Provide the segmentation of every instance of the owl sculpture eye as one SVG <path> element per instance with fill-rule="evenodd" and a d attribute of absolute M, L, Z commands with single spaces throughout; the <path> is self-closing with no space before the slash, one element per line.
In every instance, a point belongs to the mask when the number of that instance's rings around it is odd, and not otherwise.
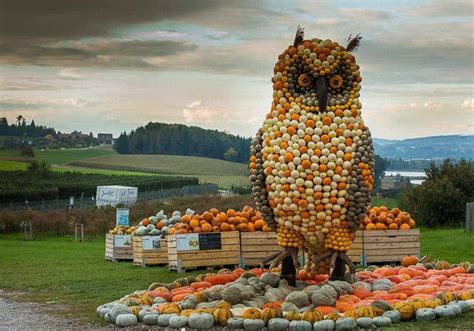
<path fill-rule="evenodd" d="M 298 78 L 298 84 L 302 87 L 306 87 L 310 85 L 311 84 L 311 80 L 308 75 L 304 74 L 301 74 Z"/>
<path fill-rule="evenodd" d="M 342 87 L 344 82 L 341 76 L 340 75 L 336 75 L 332 77 L 331 77 L 329 81 L 329 83 L 330 87 L 334 89 L 338 89 Z"/>

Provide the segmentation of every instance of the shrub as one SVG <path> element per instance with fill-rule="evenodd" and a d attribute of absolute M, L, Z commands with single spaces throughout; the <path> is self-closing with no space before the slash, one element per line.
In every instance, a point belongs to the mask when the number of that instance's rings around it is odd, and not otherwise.
<path fill-rule="evenodd" d="M 458 163 L 454 165 L 450 160 L 446 160 L 442 165 L 438 167 L 432 164 L 431 168 L 426 170 L 426 180 L 420 185 L 407 190 L 401 198 L 401 208 L 410 212 L 417 223 L 426 226 L 453 226 L 457 225 L 464 220 L 465 214 L 466 203 L 474 200 L 474 162 L 462 160 Z"/>

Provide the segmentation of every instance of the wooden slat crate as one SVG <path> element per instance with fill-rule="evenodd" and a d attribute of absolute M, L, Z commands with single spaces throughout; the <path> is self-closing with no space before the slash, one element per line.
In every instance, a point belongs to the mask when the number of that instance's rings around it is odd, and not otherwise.
<path fill-rule="evenodd" d="M 357 231 L 355 239 L 348 254 L 351 259 L 354 263 L 359 263 L 363 265 L 370 263 L 399 262 L 401 258 L 407 255 L 420 255 L 420 234 L 419 229 L 413 229 L 409 230 L 389 230 Z"/>
<path fill-rule="evenodd" d="M 105 259 L 110 261 L 117 262 L 121 260 L 133 260 L 133 246 L 131 245 L 127 247 L 116 247 L 115 240 L 116 236 L 111 234 L 106 234 L 105 247 Z"/>
<path fill-rule="evenodd" d="M 241 258 L 241 267 L 259 267 L 263 259 L 277 252 L 281 252 L 282 248 L 278 245 L 277 240 L 277 234 L 274 232 L 240 232 Z"/>
<path fill-rule="evenodd" d="M 167 237 L 168 243 L 168 257 L 169 269 L 173 271 L 182 272 L 200 267 L 217 267 L 227 265 L 239 265 L 240 249 L 239 231 L 232 231 L 230 232 L 221 232 L 221 245 L 220 249 L 188 250 L 184 250 L 178 249 L 177 236 L 182 236 L 174 234 Z"/>
<path fill-rule="evenodd" d="M 152 265 L 164 265 L 168 263 L 168 255 L 167 238 L 160 238 L 160 248 L 152 249 L 144 249 L 143 244 L 143 240 L 149 240 L 148 238 L 158 239 L 158 236 L 133 236 L 133 259 L 134 265 L 136 265 L 144 267 Z"/>

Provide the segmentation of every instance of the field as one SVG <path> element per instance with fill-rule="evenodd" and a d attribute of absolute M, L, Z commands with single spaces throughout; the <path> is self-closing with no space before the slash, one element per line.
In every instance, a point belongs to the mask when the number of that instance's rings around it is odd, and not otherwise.
<path fill-rule="evenodd" d="M 24 242 L 19 235 L 0 235 L 0 259 L 2 263 L 0 270 L 0 288 L 23 293 L 17 299 L 22 300 L 48 302 L 52 301 L 61 305 L 69 305 L 73 308 L 68 311 L 74 317 L 86 317 L 88 321 L 99 322 L 95 315 L 95 308 L 100 304 L 114 300 L 138 289 L 145 289 L 150 282 L 159 281 L 168 282 L 179 277 L 176 273 L 169 273 L 166 268 L 138 268 L 127 262 L 115 263 L 104 261 L 104 239 L 75 243 L 70 237 L 48 238 Z M 474 261 L 474 251 L 469 248 L 474 239 L 474 233 L 467 234 L 460 230 L 429 230 L 421 229 L 422 254 L 431 253 L 434 258 L 445 259 L 451 262 L 457 262 L 467 260 Z M 469 329 L 474 327 L 474 312 L 455 320 L 438 321 L 434 324 L 430 324 L 428 330 L 437 325 L 441 327 L 455 326 L 461 328 Z M 421 324 L 401 323 L 392 329 L 399 330 L 418 328 Z"/>
<path fill-rule="evenodd" d="M 248 180 L 248 166 L 244 164 L 214 159 L 190 156 L 164 155 L 116 155 L 101 156 L 74 162 L 70 165 L 91 168 L 99 168 L 104 169 L 149 172 L 166 175 L 186 175 L 200 178 L 200 182 L 209 182 L 216 183 L 221 187 L 226 187 L 231 185 L 240 186 L 247 186 L 250 184 Z"/>
<path fill-rule="evenodd" d="M 52 165 L 52 170 L 60 172 L 73 171 L 88 173 L 114 175 L 139 175 L 148 174 L 175 175 L 197 177 L 201 183 L 215 183 L 221 188 L 227 188 L 231 186 L 245 187 L 249 186 L 247 164 L 237 163 L 214 159 L 189 156 L 161 155 L 119 155 L 109 145 L 95 148 L 35 151 L 35 159 Z M 0 150 L 0 170 L 26 170 L 26 159 L 21 158 L 18 151 L 10 151 Z"/>

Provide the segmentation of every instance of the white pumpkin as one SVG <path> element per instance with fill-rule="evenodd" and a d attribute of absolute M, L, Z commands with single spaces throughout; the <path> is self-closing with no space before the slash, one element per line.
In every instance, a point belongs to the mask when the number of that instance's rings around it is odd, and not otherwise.
<path fill-rule="evenodd" d="M 116 321 L 115 322 L 118 326 L 127 327 L 133 326 L 137 324 L 139 322 L 138 321 L 137 317 L 133 314 L 129 313 L 130 314 L 121 314 L 116 317 Z"/>

